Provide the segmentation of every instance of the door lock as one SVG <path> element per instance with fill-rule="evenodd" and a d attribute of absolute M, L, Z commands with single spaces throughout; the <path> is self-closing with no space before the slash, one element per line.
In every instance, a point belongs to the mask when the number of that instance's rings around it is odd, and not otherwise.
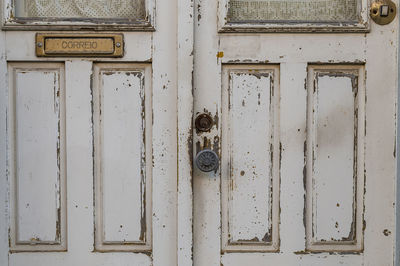
<path fill-rule="evenodd" d="M 396 15 L 397 10 L 395 3 L 390 0 L 379 0 L 371 4 L 370 15 L 372 19 L 376 23 L 380 25 L 385 25 L 391 23 L 394 19 Z"/>
<path fill-rule="evenodd" d="M 205 172 L 209 172 L 217 170 L 219 166 L 219 158 L 217 154 L 217 153 L 212 150 L 208 149 L 204 149 L 197 154 L 195 160 L 196 165 L 201 171 Z"/>
<path fill-rule="evenodd" d="M 198 115 L 195 120 L 195 125 L 197 130 L 202 132 L 206 132 L 210 131 L 213 125 L 213 120 L 211 116 L 208 114 L 205 113 Z"/>

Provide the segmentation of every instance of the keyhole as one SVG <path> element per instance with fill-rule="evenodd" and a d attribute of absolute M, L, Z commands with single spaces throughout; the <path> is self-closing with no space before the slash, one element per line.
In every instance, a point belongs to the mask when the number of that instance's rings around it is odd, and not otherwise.
<path fill-rule="evenodd" d="M 212 128 L 213 124 L 213 120 L 211 116 L 209 114 L 203 113 L 196 117 L 195 124 L 197 130 L 204 132 L 206 132 L 210 130 Z"/>

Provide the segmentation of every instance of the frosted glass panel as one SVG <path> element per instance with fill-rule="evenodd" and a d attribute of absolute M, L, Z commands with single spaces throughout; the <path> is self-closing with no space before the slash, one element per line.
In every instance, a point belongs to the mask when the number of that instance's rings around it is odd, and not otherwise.
<path fill-rule="evenodd" d="M 138 20 L 145 19 L 146 14 L 145 7 L 145 0 L 15 0 L 16 6 L 16 17 L 65 18 L 114 18 Z"/>
<path fill-rule="evenodd" d="M 358 0 L 286 0 L 282 1 L 270 0 L 229 0 L 228 19 L 229 22 L 267 21 L 276 22 L 282 21 L 299 22 L 352 22 L 358 21 Z"/>

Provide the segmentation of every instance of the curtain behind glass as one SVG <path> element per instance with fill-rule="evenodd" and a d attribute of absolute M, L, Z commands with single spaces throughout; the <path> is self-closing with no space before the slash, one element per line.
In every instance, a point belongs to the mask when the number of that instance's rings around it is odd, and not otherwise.
<path fill-rule="evenodd" d="M 66 18 L 117 18 L 139 20 L 145 18 L 146 11 L 145 8 L 145 0 L 16 0 L 16 17 L 40 17 L 47 18 L 45 17 Z"/>
<path fill-rule="evenodd" d="M 282 21 L 329 22 L 358 21 L 358 15 L 357 4 L 358 0 L 285 0 L 281 1 L 273 0 L 229 0 L 228 19 L 229 22 L 260 21 Z"/>

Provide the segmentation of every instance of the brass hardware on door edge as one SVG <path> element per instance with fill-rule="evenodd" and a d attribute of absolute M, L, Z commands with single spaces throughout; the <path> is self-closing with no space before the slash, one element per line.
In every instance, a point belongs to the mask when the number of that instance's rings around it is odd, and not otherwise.
<path fill-rule="evenodd" d="M 213 124 L 213 120 L 211 116 L 208 114 L 204 113 L 202 114 L 201 114 L 196 117 L 195 124 L 197 130 L 202 132 L 206 132 L 210 130 L 212 128 Z"/>
<path fill-rule="evenodd" d="M 381 0 L 374 2 L 371 4 L 370 15 L 373 21 L 379 25 L 386 25 L 392 22 L 396 16 L 397 8 L 395 4 L 395 3 L 390 0 Z"/>

